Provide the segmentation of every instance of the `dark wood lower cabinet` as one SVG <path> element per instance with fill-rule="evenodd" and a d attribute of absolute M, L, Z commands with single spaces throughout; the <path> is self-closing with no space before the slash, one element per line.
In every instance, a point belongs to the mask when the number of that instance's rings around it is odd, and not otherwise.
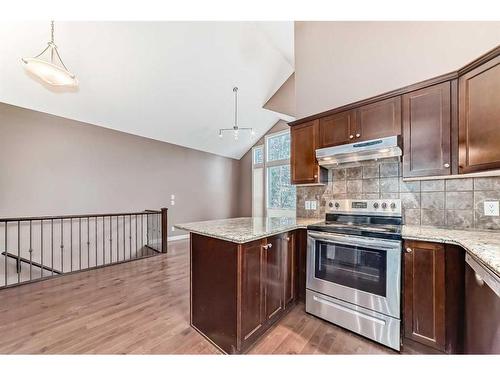
<path fill-rule="evenodd" d="M 283 276 L 285 265 L 283 261 L 286 248 L 280 235 L 266 239 L 267 244 L 265 250 L 265 262 L 266 278 L 264 287 L 265 307 L 265 319 L 271 319 L 284 308 L 284 281 Z M 243 273 L 247 272 L 244 268 Z"/>
<path fill-rule="evenodd" d="M 412 341 L 424 345 L 437 351 L 448 353 L 461 353 L 463 349 L 464 282 L 464 250 L 460 247 L 429 242 L 413 241 L 404 241 L 404 279 L 403 292 L 404 338 L 410 346 Z"/>
<path fill-rule="evenodd" d="M 264 281 L 265 275 L 263 267 L 265 254 L 261 240 L 245 244 L 245 248 L 241 255 L 241 269 L 247 270 L 241 274 L 241 331 L 242 341 L 246 341 L 252 339 L 264 321 L 265 307 L 263 296 Z"/>
<path fill-rule="evenodd" d="M 259 337 L 285 314 L 296 302 L 297 278 L 295 232 L 290 232 L 243 244 L 238 244 L 191 233 L 191 325 L 226 353 L 243 353 L 251 347 Z"/>

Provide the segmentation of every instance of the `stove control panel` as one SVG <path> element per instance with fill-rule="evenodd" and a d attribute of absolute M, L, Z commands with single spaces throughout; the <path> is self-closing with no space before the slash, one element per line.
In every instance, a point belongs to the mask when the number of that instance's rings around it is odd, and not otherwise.
<path fill-rule="evenodd" d="M 376 215 L 401 216 L 401 203 L 400 199 L 374 199 L 368 200 L 344 199 L 342 200 L 332 200 L 328 202 L 327 212 L 352 213 Z"/>

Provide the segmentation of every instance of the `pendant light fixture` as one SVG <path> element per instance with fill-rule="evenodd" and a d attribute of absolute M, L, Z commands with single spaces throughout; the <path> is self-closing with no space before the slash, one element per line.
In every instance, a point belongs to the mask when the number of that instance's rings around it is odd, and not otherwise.
<path fill-rule="evenodd" d="M 78 86 L 78 82 L 75 75 L 69 71 L 63 62 L 58 52 L 57 46 L 54 42 L 54 21 L 51 21 L 51 40 L 49 41 L 47 46 L 41 53 L 34 57 L 21 59 L 25 69 L 39 78 L 43 81 L 53 86 L 74 87 Z"/>
<path fill-rule="evenodd" d="M 253 128 L 247 127 L 243 127 L 243 128 L 238 126 L 238 100 L 237 102 L 238 87 L 234 87 L 233 90 L 235 97 L 235 103 L 234 120 L 234 124 L 232 128 L 223 128 L 219 129 L 219 137 L 221 138 L 223 137 L 223 133 L 227 131 L 232 131 L 234 136 L 234 140 L 238 140 L 239 132 L 242 131 L 250 131 L 250 135 L 253 136 L 255 135 Z"/>

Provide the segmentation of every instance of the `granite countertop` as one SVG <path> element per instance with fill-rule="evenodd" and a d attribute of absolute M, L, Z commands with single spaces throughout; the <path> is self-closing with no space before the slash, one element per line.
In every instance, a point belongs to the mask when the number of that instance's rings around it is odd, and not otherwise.
<path fill-rule="evenodd" d="M 176 228 L 203 235 L 237 243 L 244 243 L 252 241 L 292 230 L 306 227 L 311 224 L 317 223 L 322 221 L 321 219 L 313 218 L 277 217 L 243 217 L 239 218 L 206 221 L 187 223 L 175 225 Z"/>
<path fill-rule="evenodd" d="M 459 230 L 420 226 L 415 226 L 403 225 L 402 235 L 404 239 L 410 239 L 453 244 L 461 246 L 469 253 L 497 275 L 500 276 L 500 232 L 488 231 L 466 230 Z"/>
<path fill-rule="evenodd" d="M 203 235 L 237 243 L 245 243 L 292 230 L 306 227 L 313 224 L 323 221 L 317 218 L 269 217 L 241 217 L 243 218 L 224 219 L 178 224 L 176 228 Z M 402 231 L 402 239 L 409 239 L 442 243 L 448 243 L 461 246 L 470 254 L 498 276 L 500 276 L 500 232 L 468 230 L 457 230 L 432 227 L 404 225 Z"/>

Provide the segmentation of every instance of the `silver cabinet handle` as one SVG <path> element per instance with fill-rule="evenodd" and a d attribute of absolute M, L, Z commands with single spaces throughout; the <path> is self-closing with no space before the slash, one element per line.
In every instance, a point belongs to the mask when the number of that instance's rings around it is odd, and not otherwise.
<path fill-rule="evenodd" d="M 445 163 L 444 166 L 445 168 L 449 168 L 450 166 L 450 164 L 449 163 Z"/>
<path fill-rule="evenodd" d="M 349 139 L 353 139 L 354 137 L 354 135 L 350 135 L 349 138 Z"/>
<path fill-rule="evenodd" d="M 360 134 L 358 132 L 356 135 L 356 138 L 359 138 L 360 136 Z"/>
<path fill-rule="evenodd" d="M 284 241 L 290 241 L 290 237 L 283 238 L 286 240 Z"/>
<path fill-rule="evenodd" d="M 266 250 L 268 249 L 268 245 L 262 245 L 262 247 L 265 251 Z"/>
<path fill-rule="evenodd" d="M 413 250 L 409 247 L 407 247 L 406 250 L 407 253 L 411 253 L 412 251 Z"/>
<path fill-rule="evenodd" d="M 272 244 L 271 243 L 267 245 L 269 247 L 267 248 L 272 248 Z"/>

